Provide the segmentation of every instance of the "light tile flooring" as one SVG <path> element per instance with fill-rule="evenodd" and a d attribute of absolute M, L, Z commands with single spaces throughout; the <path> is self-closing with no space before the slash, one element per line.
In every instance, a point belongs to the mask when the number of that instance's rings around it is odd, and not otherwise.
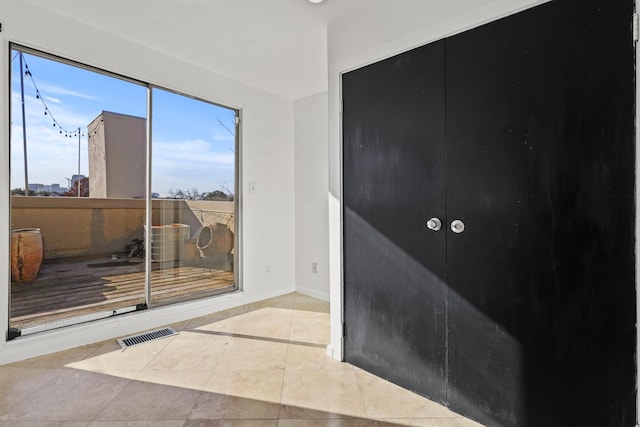
<path fill-rule="evenodd" d="M 170 326 L 179 331 L 179 335 L 122 350 L 115 340 L 108 341 L 0 367 L 0 426 L 20 427 L 141 426 L 177 427 L 182 426 L 397 426 L 466 427 L 478 426 L 443 407 L 345 363 L 340 363 L 326 356 L 325 349 L 329 339 L 328 305 L 318 300 L 295 293 Z"/>

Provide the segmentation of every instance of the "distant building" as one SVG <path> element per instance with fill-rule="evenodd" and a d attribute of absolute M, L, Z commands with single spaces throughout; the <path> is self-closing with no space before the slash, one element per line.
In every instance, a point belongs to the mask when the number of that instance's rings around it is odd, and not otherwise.
<path fill-rule="evenodd" d="M 88 126 L 89 175 L 91 179 L 89 183 L 89 195 L 93 198 L 144 198 L 146 194 L 146 119 L 107 111 L 103 111 Z"/>
<path fill-rule="evenodd" d="M 32 191 L 37 194 L 37 193 L 41 193 L 46 190 L 44 184 L 36 183 L 30 183 L 28 186 L 30 191 Z"/>

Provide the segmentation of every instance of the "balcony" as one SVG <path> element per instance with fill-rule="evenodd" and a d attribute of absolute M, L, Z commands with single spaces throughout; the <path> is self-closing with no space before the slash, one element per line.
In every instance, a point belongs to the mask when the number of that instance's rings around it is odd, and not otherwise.
<path fill-rule="evenodd" d="M 145 263 L 142 257 L 131 257 L 125 249 L 133 239 L 144 239 L 145 201 L 140 199 L 107 199 L 52 197 L 27 197 L 13 196 L 12 201 L 12 229 L 27 228 L 39 228 L 44 242 L 43 265 L 37 278 L 30 282 L 11 282 L 11 327 L 21 329 L 38 325 L 60 322 L 64 319 L 75 318 L 137 305 L 145 302 Z M 152 225 L 183 224 L 188 231 L 184 239 L 180 240 L 177 255 L 151 263 L 150 277 L 152 306 L 208 296 L 235 289 L 233 266 L 234 249 L 229 253 L 226 260 L 214 260 L 202 257 L 198 251 L 196 238 L 202 227 L 216 223 L 223 224 L 230 230 L 235 230 L 234 202 L 170 200 L 152 200 Z"/>

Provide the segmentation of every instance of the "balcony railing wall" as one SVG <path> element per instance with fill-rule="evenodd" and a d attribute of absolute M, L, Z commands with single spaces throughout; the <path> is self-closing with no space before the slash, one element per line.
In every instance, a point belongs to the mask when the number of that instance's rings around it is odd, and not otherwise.
<path fill-rule="evenodd" d="M 94 257 L 123 252 L 132 239 L 144 237 L 145 201 L 141 199 L 108 199 L 61 197 L 34 197 L 12 196 L 11 201 L 11 229 L 40 228 L 44 243 L 44 260 L 52 260 L 79 257 Z M 191 238 L 195 238 L 202 226 L 217 222 L 222 223 L 234 231 L 234 203 L 230 202 L 154 199 L 152 203 L 152 224 L 157 225 L 177 223 L 190 225 Z"/>

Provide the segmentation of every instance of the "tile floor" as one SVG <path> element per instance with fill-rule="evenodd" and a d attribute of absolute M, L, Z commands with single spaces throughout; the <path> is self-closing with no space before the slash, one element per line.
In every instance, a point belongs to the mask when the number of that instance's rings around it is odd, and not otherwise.
<path fill-rule="evenodd" d="M 183 426 L 397 426 L 471 427 L 480 425 L 463 418 L 444 407 L 409 392 L 348 364 L 338 362 L 326 356 L 325 348 L 329 338 L 329 317 L 327 303 L 299 294 L 291 294 L 172 325 L 179 335 L 122 350 L 115 340 L 108 341 L 0 367 L 0 426 L 28 427 L 61 426 L 67 427 L 134 426 L 178 427 Z"/>

